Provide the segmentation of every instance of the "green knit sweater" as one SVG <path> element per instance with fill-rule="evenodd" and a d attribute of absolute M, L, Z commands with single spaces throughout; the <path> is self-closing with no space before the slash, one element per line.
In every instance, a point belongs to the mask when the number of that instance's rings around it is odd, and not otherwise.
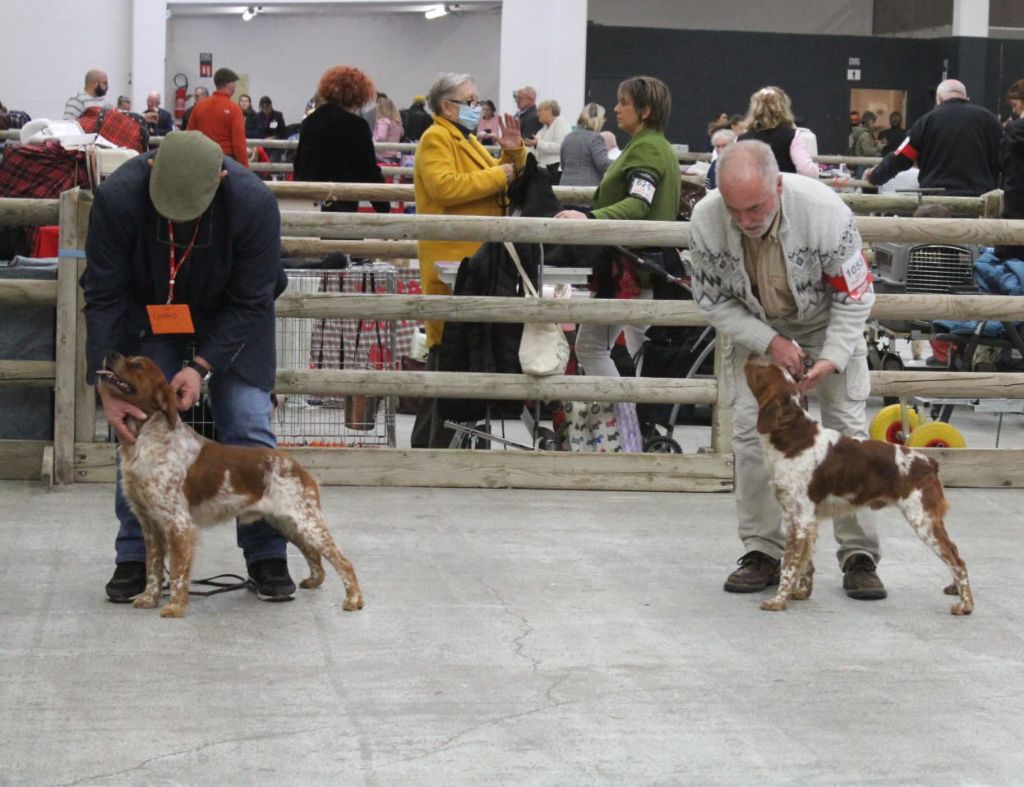
<path fill-rule="evenodd" d="M 608 168 L 595 194 L 592 214 L 597 219 L 674 221 L 678 218 L 681 177 L 678 158 L 663 134 L 654 130 L 646 129 L 637 133 L 625 147 L 620 155 Z M 642 172 L 654 179 L 656 186 L 654 197 L 650 206 L 641 199 L 629 195 L 630 183 L 633 173 Z"/>

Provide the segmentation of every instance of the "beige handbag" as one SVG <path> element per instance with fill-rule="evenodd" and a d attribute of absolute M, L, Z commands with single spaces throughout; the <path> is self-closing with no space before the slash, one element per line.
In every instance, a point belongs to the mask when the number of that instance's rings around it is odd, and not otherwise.
<path fill-rule="evenodd" d="M 563 332 L 557 323 L 541 323 L 532 322 L 524 324 L 519 350 L 519 358 L 523 373 L 535 376 L 547 376 L 564 373 L 570 354 L 570 348 Z M 521 278 L 527 297 L 540 298 L 539 294 L 524 269 L 514 245 L 505 241 L 504 246 L 513 260 Z"/>

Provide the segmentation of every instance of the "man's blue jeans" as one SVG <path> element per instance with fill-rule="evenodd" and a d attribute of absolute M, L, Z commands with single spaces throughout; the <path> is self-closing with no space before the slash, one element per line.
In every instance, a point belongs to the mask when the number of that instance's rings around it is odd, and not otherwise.
<path fill-rule="evenodd" d="M 230 371 L 214 373 L 209 384 L 209 395 L 220 442 L 230 445 L 251 445 L 276 447 L 276 439 L 271 428 L 272 405 L 270 395 Z M 115 512 L 120 525 L 116 540 L 116 563 L 145 561 L 145 547 L 140 524 L 132 512 L 122 490 L 120 462 L 118 462 Z M 263 520 L 243 526 L 237 525 L 237 543 L 242 549 L 246 564 L 269 558 L 285 558 L 287 540 Z M 154 338 L 144 341 L 137 354 L 149 356 L 159 365 L 168 379 L 180 370 L 184 362 L 192 357 L 189 337 Z"/>

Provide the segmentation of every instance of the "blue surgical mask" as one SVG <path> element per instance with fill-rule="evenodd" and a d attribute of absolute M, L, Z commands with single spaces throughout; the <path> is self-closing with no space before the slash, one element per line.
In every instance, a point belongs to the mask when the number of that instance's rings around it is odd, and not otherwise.
<path fill-rule="evenodd" d="M 480 119 L 482 112 L 481 106 L 471 107 L 460 103 L 459 110 L 459 122 L 469 130 L 474 131 Z"/>

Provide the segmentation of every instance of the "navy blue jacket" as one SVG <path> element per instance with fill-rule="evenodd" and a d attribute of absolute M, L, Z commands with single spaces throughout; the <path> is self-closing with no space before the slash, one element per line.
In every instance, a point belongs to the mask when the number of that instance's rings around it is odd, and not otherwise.
<path fill-rule="evenodd" d="M 274 300 L 288 283 L 280 260 L 280 216 L 276 198 L 256 175 L 226 156 L 222 165 L 227 172 L 209 209 L 201 217 L 195 250 L 176 278 L 174 303 L 188 303 L 194 325 L 197 353 L 210 362 L 215 371 L 234 370 L 246 381 L 264 390 L 272 391 L 276 369 Z M 168 222 L 157 214 L 148 195 L 150 153 L 126 162 L 96 189 L 86 244 L 87 266 L 80 282 L 84 290 L 87 337 L 88 380 L 92 383 L 106 353 L 114 350 L 128 355 L 136 351 L 140 339 L 152 337 L 145 305 L 166 303 L 169 284 Z M 178 258 L 191 237 L 175 232 L 179 249 Z"/>

